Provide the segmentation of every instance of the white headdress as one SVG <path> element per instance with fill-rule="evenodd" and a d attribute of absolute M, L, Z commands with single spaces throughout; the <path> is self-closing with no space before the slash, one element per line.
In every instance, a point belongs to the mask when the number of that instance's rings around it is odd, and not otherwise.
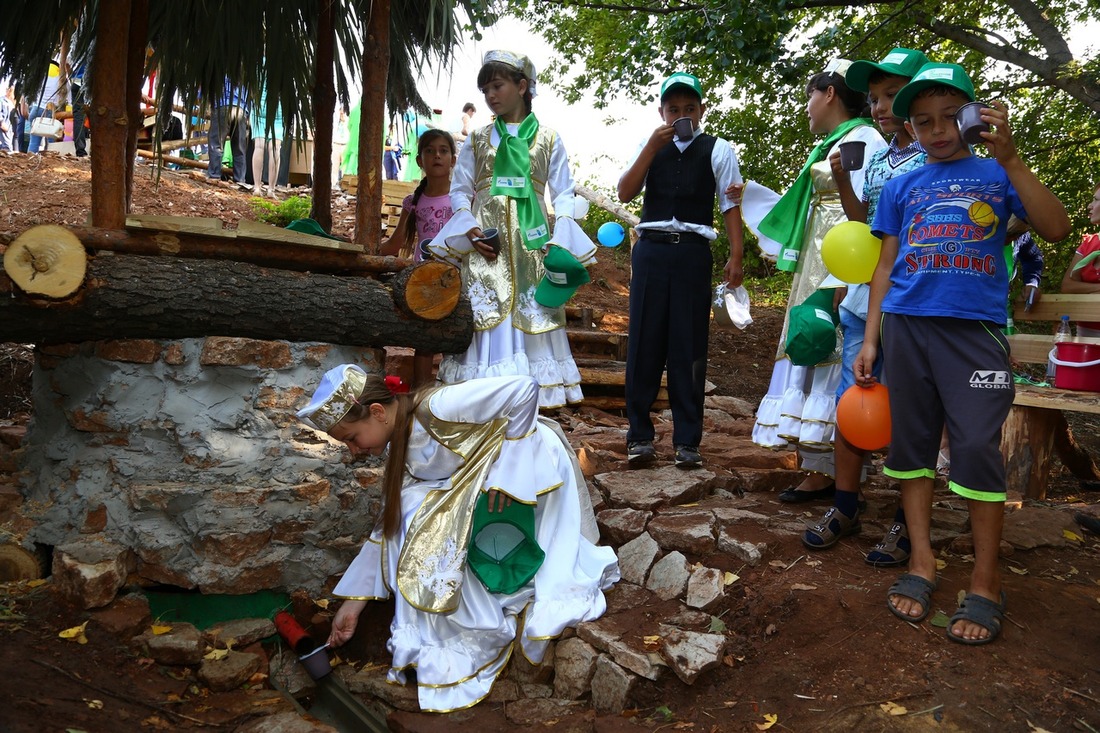
<path fill-rule="evenodd" d="M 536 70 L 534 64 L 527 56 L 504 50 L 492 50 L 485 53 L 483 60 L 483 65 L 492 62 L 503 63 L 522 72 L 528 81 L 528 88 L 532 97 L 536 96 Z"/>
<path fill-rule="evenodd" d="M 324 374 L 308 405 L 297 412 L 297 417 L 305 424 L 315 429 L 327 432 L 345 417 L 361 396 L 366 383 L 366 372 L 358 366 L 351 364 L 344 364 L 331 369 Z"/>

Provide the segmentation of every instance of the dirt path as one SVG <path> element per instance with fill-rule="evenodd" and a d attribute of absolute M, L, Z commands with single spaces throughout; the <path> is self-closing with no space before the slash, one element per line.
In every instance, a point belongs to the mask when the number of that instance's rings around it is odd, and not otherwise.
<path fill-rule="evenodd" d="M 864 533 L 825 553 L 807 554 L 792 527 L 825 507 L 780 505 L 770 490 L 745 495 L 737 505 L 768 518 L 757 531 L 768 549 L 764 560 L 752 568 L 719 553 L 689 559 L 738 574 L 723 604 L 709 613 L 725 626 L 730 648 L 724 663 L 688 687 L 672 675 L 636 686 L 633 708 L 620 715 L 596 716 L 586 705 L 529 729 L 614 732 L 644 730 L 740 731 L 773 730 L 806 731 L 1028 731 L 1100 730 L 1100 538 L 1086 535 L 1030 550 L 1016 549 L 1002 560 L 1009 611 L 1002 638 L 994 645 L 972 649 L 948 642 L 939 626 L 905 624 L 888 613 L 884 599 L 897 571 L 871 569 L 862 560 L 891 517 L 896 495 L 879 473 L 869 485 L 870 510 Z M 212 696 L 189 672 L 160 667 L 136 654 L 92 621 L 86 646 L 58 638 L 58 632 L 87 621 L 87 614 L 59 603 L 46 585 L 33 588 L 24 583 L 0 588 L 0 731 L 234 729 L 254 717 L 285 706 L 261 680 L 247 689 Z M 11 156 L 0 153 L 0 231 L 17 233 L 36 223 L 84 224 L 87 216 L 90 177 L 87 159 Z M 713 332 L 709 376 L 721 393 L 756 403 L 766 388 L 781 315 L 778 309 L 757 308 L 755 324 L 745 333 Z M 218 217 L 229 225 L 253 216 L 246 195 L 226 186 L 212 186 L 167 172 L 156 187 L 144 167 L 135 190 L 134 212 Z M 395 713 L 395 731 L 520 730 L 513 705 L 486 703 L 448 717 Z M 604 328 L 625 330 L 627 272 L 609 251 L 592 275 L 594 284 L 581 290 L 576 303 L 606 310 Z M 951 614 L 972 566 L 964 541 L 945 550 L 933 610 Z M 390 607 L 375 603 L 364 620 L 376 633 L 364 635 L 345 655 L 359 665 L 388 662 L 384 647 Z M 1057 471 L 1047 506 L 1065 513 L 1084 507 L 1096 512 L 1100 494 L 1081 492 L 1074 481 Z M 612 590 L 608 600 L 621 622 L 640 631 L 661 621 L 670 609 L 659 604 L 629 607 Z M 1100 454 L 1100 430 L 1088 423 L 1074 423 L 1081 441 Z M 346 201 L 335 215 L 337 233 L 350 234 Z M 16 406 L 21 373 L 7 382 L 9 404 Z M 25 423 L 28 416 L 13 408 L 1 423 Z M 722 462 L 704 441 L 703 452 L 708 465 Z M 891 703 L 906 709 L 900 716 L 883 707 Z M 317 631 L 322 633 L 326 617 L 317 610 Z M 0 533 L 8 506 L 0 502 Z M 937 500 L 954 501 L 942 490 Z"/>

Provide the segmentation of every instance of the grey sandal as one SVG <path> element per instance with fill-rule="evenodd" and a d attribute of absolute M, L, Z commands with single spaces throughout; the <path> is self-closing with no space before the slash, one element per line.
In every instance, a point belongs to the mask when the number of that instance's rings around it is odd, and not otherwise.
<path fill-rule="evenodd" d="M 904 523 L 895 522 L 881 541 L 875 545 L 865 558 L 866 563 L 875 567 L 893 567 L 903 565 L 908 562 L 910 555 L 908 550 L 899 547 L 899 541 L 904 539 L 906 544 L 909 544 L 909 537 L 907 527 Z"/>
<path fill-rule="evenodd" d="M 888 592 L 887 603 L 889 610 L 897 617 L 910 622 L 917 623 L 924 620 L 928 616 L 931 605 L 931 596 L 936 587 L 936 583 L 914 574 L 907 573 L 901 575 L 890 588 Z M 889 597 L 897 595 L 917 602 L 921 608 L 921 614 L 914 616 L 901 612 Z"/>
<path fill-rule="evenodd" d="M 950 640 L 967 645 L 982 645 L 990 643 L 998 637 L 1001 630 L 1005 609 L 1005 595 L 1002 591 L 999 603 L 973 593 L 966 594 L 961 604 L 951 618 L 946 630 L 946 635 Z M 986 638 L 970 639 L 953 633 L 952 628 L 960 621 L 968 621 L 984 628 L 990 632 Z"/>
<path fill-rule="evenodd" d="M 801 537 L 803 544 L 808 548 L 814 550 L 821 550 L 833 547 L 843 537 L 861 532 L 860 513 L 858 509 L 854 517 L 849 518 L 835 506 L 829 508 L 819 522 L 812 524 L 808 524 Z M 835 531 L 833 525 L 837 526 Z"/>

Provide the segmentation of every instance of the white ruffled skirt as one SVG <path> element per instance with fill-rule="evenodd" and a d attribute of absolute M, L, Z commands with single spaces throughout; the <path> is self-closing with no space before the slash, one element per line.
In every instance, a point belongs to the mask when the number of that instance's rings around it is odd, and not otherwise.
<path fill-rule="evenodd" d="M 561 328 L 537 334 L 526 333 L 514 328 L 510 314 L 500 324 L 489 330 L 475 331 L 470 347 L 462 354 L 447 354 L 443 356 L 438 372 L 438 380 L 447 385 L 484 377 L 527 375 L 534 377 L 539 385 L 539 408 L 552 408 L 581 402 L 583 398 L 580 374 L 572 354 L 565 329 Z"/>
<path fill-rule="evenodd" d="M 776 362 L 767 393 L 760 403 L 752 435 L 753 443 L 777 450 L 799 449 L 803 458 L 802 469 L 833 475 L 832 445 L 835 433 L 836 393 L 842 375 L 840 362 L 812 367 L 796 366 L 788 358 L 781 358 Z"/>

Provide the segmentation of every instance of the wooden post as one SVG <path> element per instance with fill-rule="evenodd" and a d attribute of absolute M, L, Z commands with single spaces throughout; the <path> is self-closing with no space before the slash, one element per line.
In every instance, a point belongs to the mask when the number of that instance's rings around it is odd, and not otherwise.
<path fill-rule="evenodd" d="M 126 67 L 120 60 L 127 58 L 127 53 L 132 4 L 131 0 L 100 0 L 96 32 L 97 46 L 92 77 L 92 115 L 95 138 L 95 154 L 91 156 L 92 184 L 91 191 L 91 217 L 94 226 L 120 230 L 125 225 L 127 166 Z"/>
<path fill-rule="evenodd" d="M 382 140 L 390 53 L 390 0 L 375 0 L 368 5 L 369 16 L 365 19 L 366 35 L 361 66 L 363 86 L 359 135 L 357 201 L 353 242 L 364 246 L 366 253 L 377 254 L 380 245 L 381 235 L 382 178 L 380 149 Z"/>
<path fill-rule="evenodd" d="M 311 217 L 327 232 L 331 232 L 332 224 L 331 202 L 333 117 L 335 108 L 334 63 L 335 35 L 333 13 L 334 0 L 321 0 L 319 7 L 316 76 L 313 92 L 314 132 L 313 167 L 313 191 Z"/>
<path fill-rule="evenodd" d="M 126 116 L 128 120 L 126 146 L 125 211 L 129 213 L 132 201 L 134 168 L 138 134 L 142 128 L 143 120 L 141 95 L 145 66 L 148 31 L 148 0 L 132 0 L 131 4 L 125 75 L 126 89 Z"/>

